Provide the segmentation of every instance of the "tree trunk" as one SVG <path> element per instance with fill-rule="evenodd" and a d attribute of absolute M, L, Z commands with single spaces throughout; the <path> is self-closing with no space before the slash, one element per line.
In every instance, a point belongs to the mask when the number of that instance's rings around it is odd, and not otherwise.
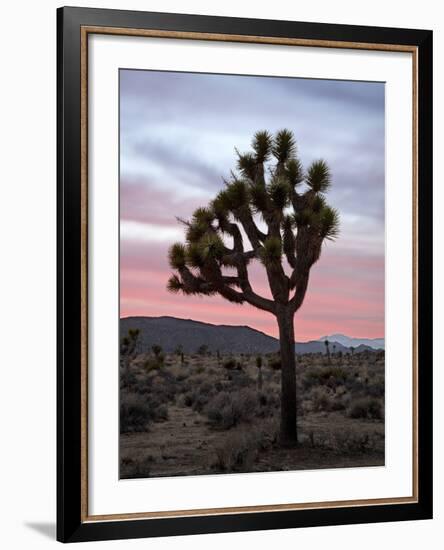
<path fill-rule="evenodd" d="M 283 445 L 290 446 L 297 444 L 297 428 L 296 417 L 297 413 L 296 400 L 296 372 L 295 351 L 294 328 L 294 313 L 287 308 L 278 312 L 277 318 L 279 330 L 281 368 L 281 424 L 280 428 L 281 442 Z"/>

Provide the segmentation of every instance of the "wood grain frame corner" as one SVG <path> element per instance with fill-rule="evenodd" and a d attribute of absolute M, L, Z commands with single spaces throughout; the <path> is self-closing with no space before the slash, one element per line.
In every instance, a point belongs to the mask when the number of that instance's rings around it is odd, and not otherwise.
<path fill-rule="evenodd" d="M 420 57 L 428 61 L 432 51 L 425 51 L 420 42 L 431 38 L 426 31 L 321 25 L 323 37 L 307 37 L 307 26 L 313 28 L 312 24 L 284 22 L 288 26 L 297 25 L 289 36 L 275 36 L 279 26 L 274 22 L 168 14 L 142 14 L 146 21 L 141 21 L 139 12 L 64 8 L 59 13 L 59 57 L 62 47 L 67 14 L 78 37 L 79 69 L 79 179 L 79 271 L 80 275 L 79 302 L 79 358 L 80 368 L 79 393 L 78 488 L 79 492 L 77 529 L 71 533 L 70 540 L 86 540 L 143 536 L 161 536 L 165 529 L 172 534 L 266 528 L 281 526 L 316 525 L 365 521 L 366 513 L 370 521 L 386 521 L 383 514 L 372 513 L 376 508 L 392 511 L 391 519 L 412 519 L 416 517 L 431 517 L 431 479 L 425 479 L 425 491 L 421 489 L 424 474 L 421 470 L 420 454 L 426 464 L 431 464 L 431 434 L 425 434 L 426 444 L 421 440 L 422 428 L 419 409 L 422 393 L 431 394 L 431 379 L 420 387 L 419 356 L 419 316 L 424 315 L 419 306 L 419 290 L 420 229 L 425 223 L 420 218 L 420 182 L 425 159 L 419 159 L 424 152 L 419 145 L 431 140 L 431 132 L 426 123 L 421 132 L 419 121 L 424 120 L 419 99 Z M 104 516 L 91 516 L 88 510 L 88 253 L 88 39 L 90 34 L 101 34 L 191 40 L 210 40 L 299 46 L 406 52 L 412 54 L 413 88 L 413 117 L 412 121 L 413 165 L 413 314 L 413 449 L 412 496 L 400 498 L 308 503 L 303 504 L 191 510 L 134 514 L 116 514 Z M 59 491 L 58 524 L 67 523 L 62 508 L 67 496 Z M 59 172 L 59 219 L 61 207 L 60 196 L 65 189 L 65 169 Z M 399 40 L 399 44 L 383 39 L 390 36 L 390 31 L 405 38 L 410 34 L 409 40 Z M 66 111 L 60 103 L 60 88 L 64 84 L 59 80 L 59 114 L 65 121 Z M 365 40 L 336 40 L 331 37 L 351 35 Z M 58 539 L 68 540 L 66 529 L 59 528 Z M 107 535 L 113 525 L 118 525 L 116 537 Z M 423 201 L 427 210 L 431 210 L 431 195 Z M 65 481 L 66 471 L 59 465 L 59 486 L 61 476 Z M 66 127 L 62 124 L 59 128 L 59 138 L 66 133 Z M 339 520 L 333 518 L 344 511 L 350 512 Z M 431 96 L 431 85 L 421 92 Z M 139 23 L 135 27 L 121 24 L 135 21 Z M 264 23 L 269 23 L 270 33 L 265 32 Z M 63 64 L 59 59 L 59 74 Z M 194 526 L 199 519 L 201 528 Z M 224 32 L 216 32 L 222 25 Z M 239 32 L 225 32 L 231 28 Z M 59 397 L 64 391 L 59 386 Z M 330 514 L 330 520 L 321 516 Z M 60 402 L 59 398 L 59 423 L 60 428 Z M 59 166 L 61 154 L 59 143 Z"/>

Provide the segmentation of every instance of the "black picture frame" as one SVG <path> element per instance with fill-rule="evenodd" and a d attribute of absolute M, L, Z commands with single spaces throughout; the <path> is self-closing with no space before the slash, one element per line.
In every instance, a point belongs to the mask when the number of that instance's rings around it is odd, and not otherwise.
<path fill-rule="evenodd" d="M 299 527 L 425 519 L 432 518 L 432 32 L 427 30 L 339 25 L 271 20 L 245 19 L 208 16 L 65 7 L 57 10 L 57 125 L 58 141 L 57 158 L 58 200 L 57 204 L 58 300 L 57 340 L 58 344 L 57 397 L 58 408 L 57 427 L 58 476 L 57 495 L 57 540 L 68 542 L 290 528 Z M 417 176 L 418 184 L 417 207 L 417 342 L 419 359 L 417 385 L 417 424 L 418 490 L 416 502 L 323 508 L 201 515 L 194 516 L 88 521 L 82 511 L 82 486 L 85 482 L 82 466 L 82 389 L 81 382 L 82 340 L 81 225 L 81 157 L 81 28 L 86 27 L 106 27 L 262 37 L 288 38 L 305 40 L 413 46 L 417 52 Z"/>

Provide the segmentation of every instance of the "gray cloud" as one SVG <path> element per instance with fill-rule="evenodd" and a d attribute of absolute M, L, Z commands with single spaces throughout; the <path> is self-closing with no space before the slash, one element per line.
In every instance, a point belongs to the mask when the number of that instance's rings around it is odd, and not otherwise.
<path fill-rule="evenodd" d="M 265 128 L 271 131 L 284 127 L 293 129 L 297 138 L 301 159 L 306 166 L 313 160 L 320 157 L 325 158 L 331 166 L 334 184 L 330 194 L 330 201 L 342 211 L 371 218 L 379 225 L 384 218 L 384 84 L 376 83 L 267 77 L 253 77 L 123 70 L 120 75 L 121 88 L 122 176 L 140 177 L 163 188 L 171 188 L 185 195 L 199 190 L 212 193 L 222 185 L 221 178 L 227 176 L 236 163 L 234 147 L 244 150 L 248 148 L 252 135 L 256 130 Z"/>
<path fill-rule="evenodd" d="M 216 191 L 221 185 L 221 179 L 222 175 L 216 168 L 197 156 L 197 154 L 189 153 L 181 147 L 179 143 L 173 145 L 153 139 L 147 139 L 134 144 L 133 153 L 135 155 L 151 161 L 163 167 L 175 179 L 182 181 L 184 185 L 188 185 L 192 187 L 200 187 L 206 189 L 211 187 Z"/>

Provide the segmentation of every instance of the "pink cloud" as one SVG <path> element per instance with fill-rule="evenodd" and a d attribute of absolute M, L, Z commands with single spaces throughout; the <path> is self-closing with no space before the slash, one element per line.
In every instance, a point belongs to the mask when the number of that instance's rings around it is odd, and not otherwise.
<path fill-rule="evenodd" d="M 296 339 L 301 341 L 317 338 L 322 335 L 340 331 L 351 336 L 379 337 L 384 334 L 384 255 L 375 255 L 361 248 L 351 249 L 342 247 L 339 240 L 334 246 L 325 247 L 320 260 L 312 269 L 309 287 L 305 301 L 295 319 Z M 227 302 L 220 297 L 191 297 L 169 294 L 166 289 L 166 284 L 171 272 L 167 257 L 169 242 L 137 241 L 124 239 L 121 244 L 120 261 L 121 316 L 140 315 L 154 316 L 167 315 L 193 319 L 216 324 L 248 325 L 273 336 L 279 335 L 274 317 L 247 304 L 240 306 Z M 197 198 L 181 200 L 172 191 L 149 188 L 143 183 L 138 182 L 121 186 L 121 219 L 158 226 L 160 231 L 165 227 L 178 227 L 176 215 L 187 218 L 194 209 L 203 202 Z M 265 272 L 260 263 L 256 261 L 249 265 L 250 280 L 256 292 L 267 297 L 271 296 Z"/>

